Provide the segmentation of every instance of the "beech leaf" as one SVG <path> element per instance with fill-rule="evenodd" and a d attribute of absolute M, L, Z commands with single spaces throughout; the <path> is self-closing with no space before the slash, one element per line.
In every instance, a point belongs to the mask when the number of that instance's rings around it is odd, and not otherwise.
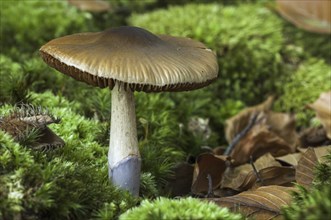
<path fill-rule="evenodd" d="M 286 142 L 281 138 L 271 131 L 265 123 L 260 123 L 253 126 L 253 127 L 244 138 L 243 137 L 235 147 L 230 155 L 233 160 L 234 160 L 233 164 L 238 165 L 243 164 L 249 161 L 250 157 L 257 158 L 267 153 L 271 153 L 275 157 L 284 155 L 292 152 L 293 148 Z"/>
<path fill-rule="evenodd" d="M 314 174 L 315 166 L 317 165 L 318 161 L 317 157 L 313 148 L 308 148 L 304 154 L 302 156 L 298 163 L 298 165 L 296 169 L 296 179 L 297 183 L 304 186 L 305 188 L 309 189 L 312 184 L 314 178 Z"/>
<path fill-rule="evenodd" d="M 229 188 L 238 191 L 244 191 L 249 189 L 253 186 L 256 181 L 256 176 L 254 172 L 253 168 L 251 164 L 243 164 L 243 165 L 232 167 L 227 168 L 224 174 L 221 187 L 224 188 Z M 271 154 L 268 153 L 259 158 L 254 162 L 254 165 L 258 171 L 268 167 L 281 166 L 279 162 L 278 162 L 273 158 Z"/>
<path fill-rule="evenodd" d="M 321 122 L 326 131 L 327 136 L 330 140 L 331 138 L 331 91 L 328 92 L 322 93 L 321 93 L 318 99 L 313 103 L 309 105 L 309 107 L 315 110 L 317 115 L 317 117 Z"/>
<path fill-rule="evenodd" d="M 212 183 L 212 189 L 214 189 L 220 186 L 223 174 L 226 168 L 226 165 L 227 157 L 214 155 L 209 153 L 203 153 L 205 154 L 201 154 L 197 157 L 196 162 L 194 169 L 193 180 L 191 189 L 194 194 L 195 192 L 195 194 L 208 192 L 209 188 L 209 184 L 208 175 L 210 175 Z"/>
<path fill-rule="evenodd" d="M 253 114 L 257 114 L 260 112 L 264 112 L 270 110 L 274 98 L 271 96 L 267 98 L 267 100 L 260 104 L 259 105 L 250 107 L 243 110 L 238 114 L 226 120 L 225 125 L 225 132 L 226 140 L 230 143 L 236 135 L 242 131 L 246 126 L 249 122 L 250 119 Z"/>
<path fill-rule="evenodd" d="M 293 154 L 289 154 L 282 156 L 274 158 L 276 159 L 276 160 L 287 164 L 291 166 L 296 167 L 298 165 L 298 161 L 299 161 L 302 155 L 301 153 L 291 153 Z"/>
<path fill-rule="evenodd" d="M 298 1 L 292 0 L 277 0 L 277 9 L 282 16 L 289 21 L 299 27 L 312 32 L 323 33 L 331 33 L 331 14 L 330 10 L 331 6 L 331 1 L 327 0 L 302 0 Z"/>
<path fill-rule="evenodd" d="M 190 190 L 192 182 L 193 177 L 194 165 L 185 162 L 177 164 L 174 168 L 174 174 L 168 181 L 168 188 L 170 189 L 172 197 L 173 196 L 182 196 L 187 194 L 190 193 Z"/>
<path fill-rule="evenodd" d="M 241 193 L 234 196 L 220 198 L 208 199 L 213 202 L 222 207 L 227 207 L 233 212 L 239 212 L 248 218 L 263 219 L 269 219 L 281 216 L 281 208 L 290 204 L 292 198 L 291 191 L 297 190 L 293 187 L 289 187 L 277 186 L 271 185 L 273 186 L 267 186 L 261 187 L 255 190 L 246 191 Z"/>

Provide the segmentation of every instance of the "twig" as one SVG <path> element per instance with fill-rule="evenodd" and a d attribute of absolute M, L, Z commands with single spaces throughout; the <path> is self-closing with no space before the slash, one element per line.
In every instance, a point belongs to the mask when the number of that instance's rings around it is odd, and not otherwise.
<path fill-rule="evenodd" d="M 254 163 L 252 155 L 250 157 L 250 163 L 257 178 L 257 182 L 261 182 L 263 185 L 263 180 L 260 175 L 255 166 Z"/>
<path fill-rule="evenodd" d="M 242 138 L 246 136 L 246 135 L 255 124 L 257 119 L 258 113 L 254 113 L 250 118 L 250 120 L 246 127 L 239 133 L 234 138 L 226 149 L 223 155 L 228 156 L 230 155 L 234 148 Z"/>
<path fill-rule="evenodd" d="M 212 179 L 210 174 L 207 174 L 208 184 L 208 192 L 206 196 L 206 198 L 209 198 L 213 196 L 213 190 L 212 183 Z"/>

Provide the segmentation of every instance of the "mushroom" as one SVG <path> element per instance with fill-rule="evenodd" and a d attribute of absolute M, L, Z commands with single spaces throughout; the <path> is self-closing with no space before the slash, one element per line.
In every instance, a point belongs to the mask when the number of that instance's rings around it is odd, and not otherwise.
<path fill-rule="evenodd" d="M 129 191 L 134 195 L 138 197 L 139 189 L 141 160 L 138 147 L 135 110 L 134 91 L 154 92 L 169 91 L 184 91 L 196 89 L 206 86 L 217 78 L 218 66 L 215 54 L 202 43 L 188 38 L 162 35 L 155 35 L 141 28 L 124 26 L 95 33 L 83 33 L 70 35 L 55 39 L 42 46 L 40 52 L 43 59 L 48 65 L 67 75 L 91 85 L 103 88 L 107 87 L 112 89 L 112 99 L 110 140 L 108 156 L 109 177 L 114 184 Z"/>

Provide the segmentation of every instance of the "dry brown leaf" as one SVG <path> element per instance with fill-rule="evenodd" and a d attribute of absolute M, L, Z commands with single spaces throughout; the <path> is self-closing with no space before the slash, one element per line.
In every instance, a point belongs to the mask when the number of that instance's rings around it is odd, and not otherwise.
<path fill-rule="evenodd" d="M 325 163 L 326 159 L 325 156 L 331 152 L 331 145 L 329 146 L 323 146 L 314 148 L 315 153 L 319 163 Z"/>
<path fill-rule="evenodd" d="M 257 114 L 257 118 L 254 125 L 250 129 L 247 134 L 243 136 L 239 142 L 234 147 L 234 148 L 230 154 L 234 161 L 234 165 L 238 165 L 246 163 L 251 156 L 257 158 L 262 155 L 269 152 L 274 156 L 280 156 L 285 154 L 294 152 L 299 144 L 299 139 L 295 129 L 295 119 L 293 115 L 281 113 L 271 112 L 270 108 L 272 104 L 273 98 L 269 97 L 266 101 L 259 105 L 245 109 L 237 115 L 231 118 L 226 121 L 226 137 L 229 142 L 233 141 L 234 137 L 244 130 L 249 123 L 253 115 Z"/>
<path fill-rule="evenodd" d="M 315 152 L 313 148 L 308 148 L 304 154 L 302 156 L 298 163 L 298 165 L 296 169 L 296 179 L 297 183 L 304 186 L 305 188 L 309 189 L 312 184 L 314 177 L 314 171 L 316 166 L 318 162 Z"/>
<path fill-rule="evenodd" d="M 101 12 L 106 12 L 110 10 L 110 6 L 109 2 L 101 0 L 67 0 L 69 4 L 70 4 L 83 11 L 96 12 L 96 13 Z"/>
<path fill-rule="evenodd" d="M 288 165 L 296 167 L 298 163 L 298 162 L 300 159 L 302 154 L 300 153 L 294 153 L 292 154 L 288 154 L 284 156 L 274 158 L 278 161 L 288 164 Z"/>
<path fill-rule="evenodd" d="M 271 127 L 269 129 L 280 137 L 287 143 L 292 147 L 291 151 L 294 152 L 296 148 L 299 144 L 299 137 L 296 131 L 295 116 L 291 114 L 289 114 L 274 112 L 269 111 L 267 114 L 266 120 L 266 124 Z"/>
<path fill-rule="evenodd" d="M 261 179 L 260 181 L 256 181 L 254 186 L 253 187 L 253 188 L 257 188 L 263 186 L 273 185 L 286 186 L 292 186 L 294 181 L 295 181 L 295 172 L 296 172 L 295 168 L 289 167 L 284 167 L 275 166 L 271 167 L 267 167 L 263 169 L 258 172 Z M 254 176 L 256 177 L 255 173 Z"/>
<path fill-rule="evenodd" d="M 194 165 L 185 162 L 177 164 L 174 168 L 174 176 L 168 180 L 168 188 L 170 189 L 172 197 L 173 196 L 179 196 L 186 195 L 190 193 L 192 182 L 193 177 Z"/>
<path fill-rule="evenodd" d="M 251 164 L 245 164 L 240 166 L 234 167 L 230 167 L 225 171 L 221 186 L 223 188 L 230 188 L 237 191 L 244 191 L 250 189 L 256 181 L 256 176 L 253 170 L 253 168 Z M 267 153 L 255 161 L 254 164 L 257 170 L 261 170 L 268 167 L 273 166 L 281 166 L 279 162 L 275 161 L 274 157 L 271 154 Z"/>
<path fill-rule="evenodd" d="M 253 126 L 246 136 L 240 140 L 233 150 L 230 155 L 233 160 L 234 160 L 233 164 L 238 165 L 246 163 L 250 159 L 251 155 L 254 158 L 258 158 L 266 153 L 271 153 L 275 157 L 285 155 L 292 152 L 293 148 L 281 138 L 271 131 L 265 123 L 260 123 Z"/>
<path fill-rule="evenodd" d="M 229 144 L 238 133 L 239 133 L 246 127 L 250 120 L 253 114 L 257 114 L 260 112 L 264 112 L 270 110 L 274 98 L 270 96 L 267 100 L 260 104 L 256 106 L 250 107 L 245 109 L 238 114 L 225 121 L 225 132 L 226 140 L 227 140 Z"/>
<path fill-rule="evenodd" d="M 311 147 L 315 147 L 322 146 L 331 145 L 331 139 L 328 138 L 326 134 L 326 131 L 323 126 L 318 126 L 320 127 L 311 127 L 304 129 L 300 134 L 300 138 L 299 136 L 300 142 L 300 146 L 304 148 Z"/>
<path fill-rule="evenodd" d="M 317 117 L 321 122 L 326 131 L 327 136 L 330 140 L 331 138 L 331 91 L 328 92 L 322 93 L 321 93 L 319 97 L 314 103 L 309 105 L 310 108 L 314 109 L 317 115 Z M 331 6 L 331 4 L 329 9 L 330 11 Z"/>
<path fill-rule="evenodd" d="M 271 186 L 264 186 L 266 187 L 261 187 L 256 190 L 246 191 L 234 196 L 229 197 L 209 199 L 211 201 L 222 207 L 228 207 L 231 211 L 235 212 L 239 212 L 246 217 L 258 219 L 269 219 L 281 216 L 281 208 L 290 204 L 292 196 L 291 195 L 291 191 L 295 191 L 295 187 Z"/>
<path fill-rule="evenodd" d="M 331 33 L 331 1 L 327 0 L 302 0 L 298 1 L 290 0 L 277 0 L 277 9 L 282 16 L 289 21 L 299 27 L 309 31 L 320 33 Z"/>
<path fill-rule="evenodd" d="M 201 154 L 197 157 L 196 162 L 194 169 L 193 180 L 191 189 L 194 194 L 195 192 L 195 194 L 208 192 L 209 188 L 209 184 L 208 175 L 210 175 L 212 184 L 212 189 L 214 189 L 220 186 L 223 174 L 226 168 L 226 165 L 227 157 L 222 156 L 218 156 L 208 153 L 203 153 L 205 154 Z"/>

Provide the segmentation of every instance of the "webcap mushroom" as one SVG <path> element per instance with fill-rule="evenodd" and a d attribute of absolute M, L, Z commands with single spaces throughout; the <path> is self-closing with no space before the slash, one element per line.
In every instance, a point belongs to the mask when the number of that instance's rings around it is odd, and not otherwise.
<path fill-rule="evenodd" d="M 201 43 L 188 38 L 159 35 L 155 35 L 141 28 L 125 26 L 94 33 L 83 33 L 71 35 L 55 39 L 41 47 L 40 52 L 43 59 L 48 65 L 67 75 L 91 85 L 103 88 L 107 87 L 112 89 L 112 102 L 111 119 L 110 142 L 108 156 L 109 177 L 115 185 L 128 190 L 136 197 L 139 193 L 139 188 L 141 160 L 138 147 L 134 98 L 133 91 L 157 92 L 166 91 L 184 91 L 196 89 L 206 86 L 217 78 L 218 66 L 215 54 Z"/>

